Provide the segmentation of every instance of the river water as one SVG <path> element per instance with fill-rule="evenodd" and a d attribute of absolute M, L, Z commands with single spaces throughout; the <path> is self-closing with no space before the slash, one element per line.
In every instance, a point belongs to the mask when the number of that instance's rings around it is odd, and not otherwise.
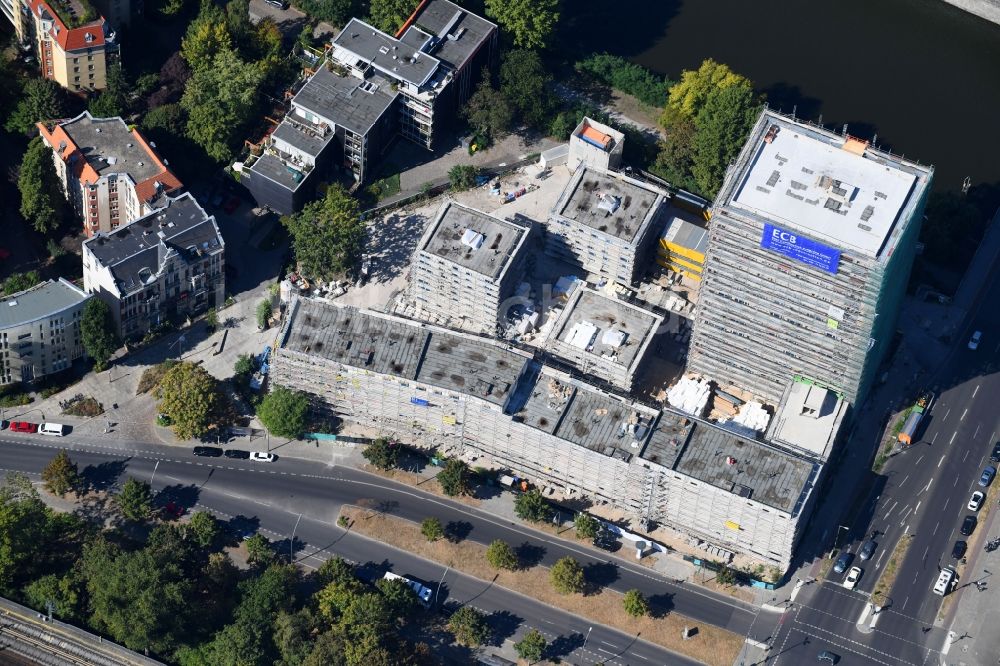
<path fill-rule="evenodd" d="M 753 80 L 772 106 L 791 114 L 794 105 L 798 116 L 839 129 L 847 122 L 849 134 L 870 140 L 877 134 L 877 145 L 936 168 L 936 189 L 958 189 L 967 175 L 973 183 L 1000 183 L 1000 28 L 937 0 L 707 0 L 620 0 L 612 4 L 595 0 L 578 0 L 580 13 L 570 19 L 576 48 L 619 54 L 675 80 L 682 69 L 695 69 L 704 58 L 714 58 Z"/>

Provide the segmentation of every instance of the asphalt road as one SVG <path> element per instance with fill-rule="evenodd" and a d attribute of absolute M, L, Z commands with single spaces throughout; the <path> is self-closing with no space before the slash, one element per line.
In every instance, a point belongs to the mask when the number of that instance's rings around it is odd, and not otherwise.
<path fill-rule="evenodd" d="M 968 568 L 959 586 L 990 578 L 973 560 L 987 538 L 987 526 L 980 524 L 971 537 L 960 536 L 958 529 L 968 512 L 967 503 L 986 464 L 1000 428 L 1000 374 L 994 372 L 1000 365 L 1000 310 L 992 306 L 1000 300 L 1000 286 L 994 277 L 981 308 L 956 344 L 936 380 L 937 398 L 918 442 L 889 460 L 884 469 L 885 485 L 877 485 L 865 504 L 858 523 L 850 526 L 843 544 L 855 554 L 863 540 L 875 530 L 878 547 L 871 560 L 852 562 L 865 570 L 855 591 L 842 588 L 843 574 L 829 573 L 826 579 L 803 585 L 781 619 L 771 651 L 772 662 L 792 664 L 815 660 L 817 652 L 826 648 L 842 656 L 841 664 L 919 665 L 938 661 L 946 640 L 947 626 L 934 626 L 943 600 L 931 591 L 941 567 L 956 564 L 950 553 L 957 538 L 969 541 Z M 876 615 L 871 613 L 859 624 L 879 575 L 884 570 L 895 545 L 904 534 L 913 536 L 883 609 Z M 966 348 L 972 330 L 984 331 L 983 341 L 976 351 Z"/>
<path fill-rule="evenodd" d="M 392 570 L 417 577 L 436 587 L 440 579 L 439 603 L 449 604 L 471 603 L 492 614 L 501 635 L 518 635 L 532 626 L 546 633 L 550 642 L 557 640 L 564 658 L 578 659 L 583 663 L 656 664 L 693 663 L 662 649 L 612 629 L 595 625 L 587 638 L 590 622 L 479 580 L 444 570 L 441 566 L 338 528 L 334 523 L 342 503 L 361 504 L 416 521 L 435 515 L 446 525 L 453 523 L 467 531 L 466 538 L 486 543 L 498 538 L 533 549 L 541 563 L 550 564 L 564 555 L 572 555 L 605 584 L 619 590 L 640 588 L 657 607 L 745 634 L 756 610 L 747 604 L 691 586 L 663 579 L 649 570 L 508 522 L 470 508 L 351 468 L 327 466 L 286 458 L 270 465 L 223 459 L 197 458 L 185 449 L 137 443 L 123 449 L 99 438 L 69 437 L 60 440 L 7 434 L 0 442 L 0 468 L 38 474 L 59 448 L 67 448 L 83 473 L 101 487 L 120 485 L 126 475 L 152 481 L 154 488 L 183 506 L 208 509 L 238 526 L 258 528 L 285 550 L 294 531 L 291 547 L 302 564 L 314 567 L 333 553 L 362 564 L 364 570 Z"/>

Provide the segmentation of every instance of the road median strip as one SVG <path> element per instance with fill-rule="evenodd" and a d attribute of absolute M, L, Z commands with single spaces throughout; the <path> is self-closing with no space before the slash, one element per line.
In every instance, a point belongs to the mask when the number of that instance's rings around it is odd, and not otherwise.
<path fill-rule="evenodd" d="M 901 564 L 905 557 L 914 536 L 906 534 L 902 536 L 896 544 L 878 580 L 873 588 L 871 598 L 873 603 L 884 608 L 888 600 L 888 596 L 894 584 Z"/>
<path fill-rule="evenodd" d="M 551 587 L 548 567 L 536 565 L 512 571 L 494 569 L 487 563 L 485 546 L 466 540 L 455 542 L 443 538 L 430 543 L 421 533 L 420 527 L 410 521 L 359 507 L 345 506 L 340 513 L 350 521 L 350 530 L 445 565 L 485 581 L 495 580 L 495 584 L 546 604 L 624 632 L 712 666 L 732 666 L 744 641 L 744 636 L 667 611 L 663 616 L 634 618 L 625 614 L 622 594 L 603 587 L 591 594 L 560 595 Z M 538 548 L 520 548 L 522 544 L 510 543 L 512 548 L 537 555 Z M 697 627 L 697 633 L 685 640 L 682 636 L 683 629 Z M 661 601 L 654 597 L 649 599 L 654 607 L 669 603 L 669 599 Z"/>

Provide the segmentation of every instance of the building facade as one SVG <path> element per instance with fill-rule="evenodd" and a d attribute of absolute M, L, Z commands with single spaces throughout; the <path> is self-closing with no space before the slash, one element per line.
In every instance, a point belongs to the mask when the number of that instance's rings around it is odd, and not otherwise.
<path fill-rule="evenodd" d="M 69 368 L 75 360 L 82 358 L 85 354 L 82 343 L 80 325 L 83 309 L 89 297 L 84 291 L 61 277 L 58 281 L 50 280 L 18 293 L 0 299 L 0 385 L 22 382 L 27 383 Z"/>
<path fill-rule="evenodd" d="M 498 317 L 503 318 L 502 306 L 513 295 L 523 275 L 532 229 L 530 219 L 525 224 L 503 220 L 451 201 L 446 201 L 420 240 L 413 261 L 408 289 L 410 298 L 426 315 L 438 320 L 449 320 L 449 324 L 463 329 L 494 335 L 498 329 Z"/>
<path fill-rule="evenodd" d="M 581 266 L 590 273 L 627 286 L 634 284 L 648 268 L 647 260 L 660 229 L 667 194 L 649 185 L 622 174 L 590 167 L 584 164 L 577 169 L 551 211 L 546 229 L 545 253 Z"/>
<path fill-rule="evenodd" d="M 32 42 L 35 46 L 42 76 L 53 80 L 71 92 L 82 93 L 104 90 L 107 86 L 107 75 L 111 68 L 120 66 L 120 50 L 114 29 L 86 0 L 72 0 L 50 3 L 46 0 L 24 0 L 15 28 L 22 40 Z M 19 0 L 11 0 L 11 14 Z"/>
<path fill-rule="evenodd" d="M 683 218 L 697 219 L 692 215 L 686 215 L 676 208 L 671 208 L 667 217 L 667 222 L 660 236 L 657 249 L 656 260 L 659 265 L 669 270 L 679 273 L 695 281 L 700 281 L 704 268 L 705 255 L 708 243 L 708 233 L 705 227 Z"/>
<path fill-rule="evenodd" d="M 137 130 L 129 128 L 121 118 L 94 118 L 85 110 L 81 115 L 71 119 L 36 124 L 42 139 L 52 149 L 56 170 L 67 198 L 83 221 L 84 232 L 89 237 L 99 233 L 108 233 L 165 205 L 169 196 L 179 194 L 183 185 Z"/>
<path fill-rule="evenodd" d="M 813 492 L 822 464 L 734 434 L 684 414 L 654 408 L 585 383 L 536 360 L 531 354 L 500 342 L 387 315 L 308 299 L 293 299 L 271 361 L 272 383 L 311 393 L 318 403 L 344 420 L 423 447 L 441 446 L 451 455 L 473 455 L 485 463 L 511 471 L 572 498 L 584 497 L 626 510 L 631 516 L 667 525 L 713 545 L 786 568 L 814 499 Z"/>
<path fill-rule="evenodd" d="M 163 207 L 108 233 L 100 233 L 83 243 L 84 290 L 109 304 L 120 336 L 125 339 L 138 338 L 157 325 L 222 306 L 225 299 L 225 246 L 214 217 L 207 214 L 189 192 L 175 198 L 168 198 Z"/>
<path fill-rule="evenodd" d="M 593 120 L 585 116 L 570 136 L 567 164 L 570 169 L 574 171 L 582 165 L 607 171 L 616 171 L 620 168 L 624 147 L 624 134 L 607 125 Z"/>
<path fill-rule="evenodd" d="M 689 356 L 689 369 L 725 383 L 743 387 L 775 405 L 780 400 L 789 378 L 799 377 L 833 390 L 855 405 L 864 399 L 892 338 L 915 252 L 925 203 L 934 170 L 871 147 L 867 142 L 844 136 L 764 110 L 717 197 L 709 227 L 709 239 Z"/>
<path fill-rule="evenodd" d="M 246 184 L 259 204 L 283 214 L 294 212 L 308 200 L 328 169 L 350 174 L 355 181 L 364 182 L 373 175 L 379 159 L 398 135 L 430 150 L 435 146 L 435 131 L 451 121 L 459 107 L 467 100 L 482 69 L 495 63 L 498 56 L 497 26 L 446 0 L 424 0 L 395 37 L 382 32 L 358 19 L 352 19 L 340 32 L 310 78 L 292 98 L 287 116 L 245 166 Z"/>

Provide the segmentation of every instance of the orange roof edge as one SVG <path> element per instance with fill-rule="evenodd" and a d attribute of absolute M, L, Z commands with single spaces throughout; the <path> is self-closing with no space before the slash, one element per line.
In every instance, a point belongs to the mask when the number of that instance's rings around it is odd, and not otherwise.
<path fill-rule="evenodd" d="M 421 0 L 421 2 L 397 32 L 394 37 L 397 39 L 401 38 L 402 34 L 413 24 L 418 14 L 422 11 L 428 0 Z"/>

